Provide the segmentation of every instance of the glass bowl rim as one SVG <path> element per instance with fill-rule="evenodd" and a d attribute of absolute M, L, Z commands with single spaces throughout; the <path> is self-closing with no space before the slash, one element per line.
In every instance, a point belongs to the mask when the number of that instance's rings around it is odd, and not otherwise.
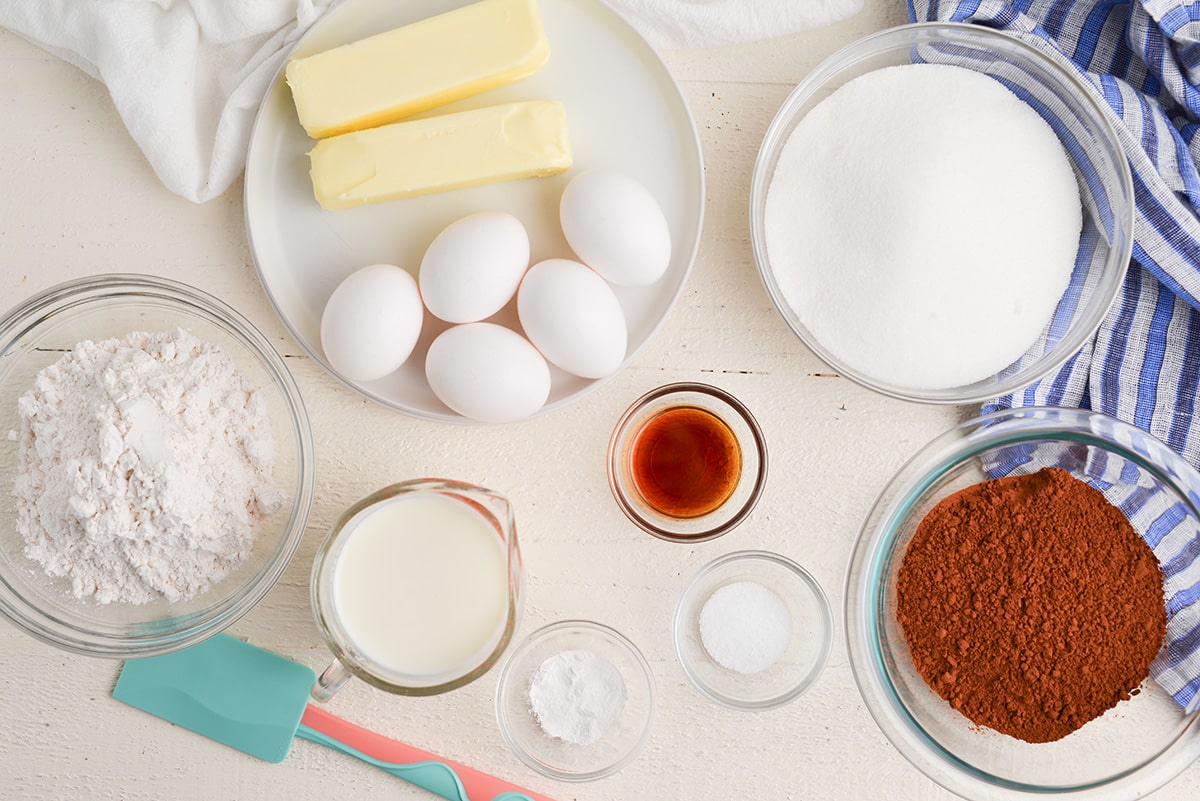
<path fill-rule="evenodd" d="M 1166 470 L 1179 470 L 1195 488 L 1200 488 L 1200 473 L 1150 433 L 1103 413 L 1067 407 L 1020 407 L 996 410 L 959 423 L 925 443 L 889 478 L 863 519 L 844 573 L 844 621 L 849 667 L 867 710 L 887 739 L 908 761 L 941 787 L 966 798 L 1027 800 L 1036 798 L 1117 799 L 1144 795 L 1167 783 L 1200 756 L 1200 708 L 1185 716 L 1186 723 L 1178 736 L 1150 759 L 1101 781 L 1050 788 L 998 777 L 976 768 L 943 748 L 920 724 L 898 696 L 884 666 L 878 631 L 882 608 L 882 575 L 887 565 L 885 558 L 898 534 L 898 526 L 926 490 L 955 467 L 992 449 L 1028 442 L 1054 440 L 1093 445 L 1130 460 L 1172 489 L 1200 520 L 1200 494 L 1190 494 Z M 1098 421 L 1118 432 L 1128 432 L 1160 447 L 1168 467 L 1161 467 L 1117 441 L 1104 438 L 1093 430 L 1091 421 Z M 934 465 L 934 455 L 943 454 Z"/>
<path fill-rule="evenodd" d="M 676 603 L 672 623 L 672 640 L 675 654 L 682 670 L 692 686 L 706 697 L 728 708 L 745 711 L 765 711 L 779 708 L 792 702 L 809 690 L 821 677 L 830 657 L 835 636 L 832 607 L 822 586 L 808 570 L 794 560 L 781 554 L 764 550 L 739 550 L 716 557 L 697 570 L 685 585 Z M 747 702 L 722 693 L 701 680 L 685 656 L 681 643 L 686 625 L 683 616 L 685 603 L 693 597 L 703 579 L 728 566 L 745 562 L 761 562 L 782 568 L 810 593 L 820 611 L 821 633 L 817 658 L 811 670 L 794 685 L 770 698 L 755 702 Z"/>
<path fill-rule="evenodd" d="M 96 301 L 125 296 L 163 308 L 182 307 L 198 312 L 208 323 L 223 330 L 251 352 L 288 409 L 289 431 L 296 439 L 297 483 L 294 502 L 275 551 L 258 575 L 241 588 L 227 603 L 205 615 L 194 613 L 181 617 L 190 623 L 179 630 L 142 636 L 99 634 L 59 620 L 27 601 L 16 608 L 0 595 L 0 613 L 21 631 L 43 642 L 69 652 L 90 656 L 124 659 L 160 655 L 194 645 L 228 628 L 256 607 L 277 583 L 299 549 L 311 510 L 315 481 L 315 452 L 310 422 L 300 389 L 282 357 L 253 323 L 229 304 L 207 292 L 177 280 L 149 274 L 114 272 L 69 279 L 39 291 L 0 314 L 0 358 L 10 352 L 19 340 L 46 321 L 45 314 L 72 313 Z M 9 591 L 21 597 L 2 575 L 0 580 Z"/>
<path fill-rule="evenodd" d="M 967 22 L 934 22 L 906 23 L 869 34 L 843 46 L 824 59 L 793 87 L 774 115 L 762 139 L 752 170 L 749 198 L 749 220 L 751 247 L 757 272 L 772 304 L 795 337 L 825 364 L 858 385 L 888 397 L 918 403 L 941 405 L 977 403 L 1012 392 L 1040 380 L 1067 362 L 1097 330 L 1119 294 L 1132 254 L 1135 213 L 1132 173 L 1116 127 L 1081 77 L 1033 46 L 1009 32 Z M 1029 371 L 1019 370 L 1001 382 L 985 378 L 963 387 L 923 390 L 886 384 L 844 364 L 819 341 L 797 327 L 784 309 L 788 308 L 775 281 L 767 256 L 763 215 L 771 176 L 766 174 L 768 163 L 777 157 L 785 142 L 798 106 L 848 66 L 844 63 L 852 54 L 870 56 L 918 43 L 921 37 L 939 37 L 943 41 L 982 40 L 986 46 L 1015 51 L 1059 77 L 1089 112 L 1089 130 L 1107 143 L 1119 157 L 1115 175 L 1120 193 L 1117 198 L 1125 204 L 1124 213 L 1113 212 L 1113 226 L 1121 245 L 1107 261 L 1111 268 L 1098 287 L 1101 292 L 1093 299 L 1092 320 L 1086 327 L 1078 328 L 1067 346 L 1059 345 L 1052 357 L 1040 357 Z"/>

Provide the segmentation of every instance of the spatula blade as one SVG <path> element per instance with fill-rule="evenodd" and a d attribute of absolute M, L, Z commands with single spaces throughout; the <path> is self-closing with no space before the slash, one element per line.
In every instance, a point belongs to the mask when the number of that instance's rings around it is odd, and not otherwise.
<path fill-rule="evenodd" d="M 269 762 L 280 762 L 287 756 L 316 675 L 310 668 L 226 635 L 217 635 L 199 644 L 167 655 L 126 661 L 113 691 L 113 698 Z"/>

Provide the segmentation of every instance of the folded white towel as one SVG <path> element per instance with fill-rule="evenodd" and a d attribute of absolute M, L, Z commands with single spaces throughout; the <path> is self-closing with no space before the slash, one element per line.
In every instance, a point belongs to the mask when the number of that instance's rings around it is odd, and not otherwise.
<path fill-rule="evenodd" d="M 0 24 L 105 83 L 128 130 L 167 189 L 198 203 L 222 194 L 242 171 L 249 134 L 257 106 L 290 46 L 335 0 L 18 0 L 0 2 Z M 848 18 L 861 8 L 863 0 L 608 0 L 637 26 L 652 44 L 661 48 L 714 46 L 787 34 Z"/>
<path fill-rule="evenodd" d="M 607 0 L 638 28 L 649 43 L 660 49 L 703 48 L 762 40 L 825 26 L 853 16 L 863 8 L 863 0 Z"/>

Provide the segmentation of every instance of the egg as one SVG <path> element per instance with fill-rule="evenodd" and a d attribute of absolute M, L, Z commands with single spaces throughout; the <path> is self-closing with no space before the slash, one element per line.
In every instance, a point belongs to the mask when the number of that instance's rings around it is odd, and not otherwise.
<path fill-rule="evenodd" d="M 330 365 L 337 373 L 352 381 L 372 381 L 383 377 L 399 368 L 409 357 L 419 337 L 423 321 L 424 310 L 415 279 L 401 267 L 385 264 L 374 264 L 357 270 L 342 281 L 327 300 L 321 317 L 320 334 L 322 349 Z"/>
<path fill-rule="evenodd" d="M 530 245 L 526 228 L 514 215 L 501 212 L 479 212 L 456 220 L 438 234 L 426 250 L 419 269 L 419 288 L 426 306 L 434 316 L 451 323 L 464 323 L 482 320 L 497 312 L 512 298 L 529 263 Z"/>
<path fill-rule="evenodd" d="M 427 380 L 434 394 L 452 410 L 468 418 L 489 423 L 509 422 L 525 418 L 535 413 L 546 403 L 551 387 L 550 369 L 544 358 L 528 340 L 509 328 L 491 322 L 475 322 L 452 327 L 441 333 L 430 345 L 425 362 Z"/>
<path fill-rule="evenodd" d="M 661 207 L 649 190 L 632 177 L 615 171 L 594 169 L 582 172 L 568 183 L 560 199 L 560 222 L 566 240 L 579 259 L 611 283 L 620 286 L 644 286 L 654 283 L 667 271 L 671 257 L 671 239 L 669 227 Z"/>
<path fill-rule="evenodd" d="M 586 378 L 602 378 L 618 370 L 626 355 L 628 334 L 623 309 L 609 284 L 594 271 L 581 263 L 565 259 L 548 259 L 531 267 L 522 281 L 517 294 L 518 315 L 526 336 L 548 361 L 569 373 Z"/>

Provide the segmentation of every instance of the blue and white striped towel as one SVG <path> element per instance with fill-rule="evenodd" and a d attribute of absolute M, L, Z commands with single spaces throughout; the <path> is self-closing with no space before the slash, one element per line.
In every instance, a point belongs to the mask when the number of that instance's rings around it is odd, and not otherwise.
<path fill-rule="evenodd" d="M 1021 392 L 1000 398 L 984 410 L 1035 405 L 1084 407 L 1112 415 L 1152 433 L 1200 468 L 1200 420 L 1195 416 L 1200 380 L 1200 112 L 1200 2 L 1176 0 L 908 0 L 911 20 L 964 22 L 1004 30 L 1078 70 L 1109 109 L 1132 167 L 1136 204 L 1134 257 L 1122 290 L 1094 340 L 1058 372 Z M 1150 543 L 1164 568 L 1169 616 L 1168 645 L 1153 669 L 1154 678 L 1189 712 L 1200 706 L 1200 538 L 1160 536 Z"/>

